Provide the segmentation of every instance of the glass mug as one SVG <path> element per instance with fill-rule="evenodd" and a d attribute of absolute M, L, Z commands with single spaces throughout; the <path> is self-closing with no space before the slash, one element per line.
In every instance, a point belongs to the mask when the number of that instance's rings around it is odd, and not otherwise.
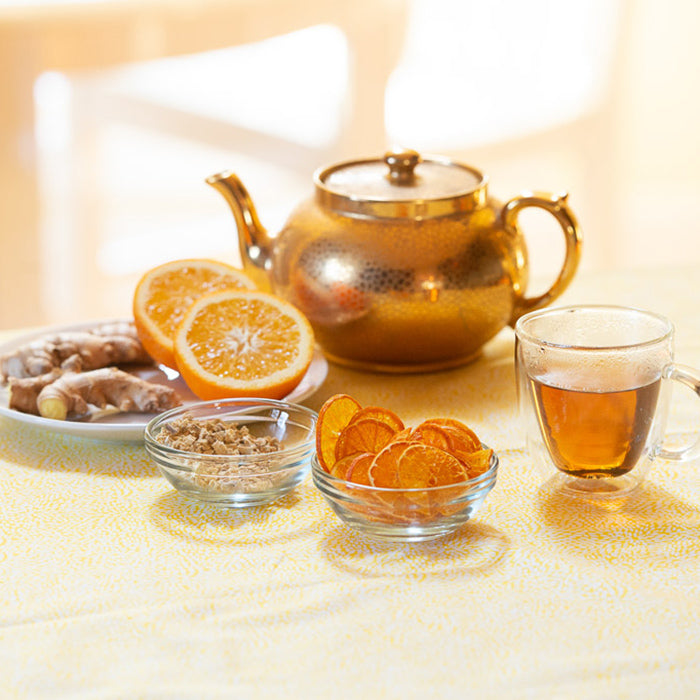
<path fill-rule="evenodd" d="M 688 460 L 700 456 L 700 435 L 693 445 L 677 450 L 664 449 L 663 444 L 673 381 L 688 386 L 700 396 L 700 372 L 673 363 L 673 325 L 661 315 L 636 309 L 613 306 L 573 306 L 547 309 L 526 314 L 517 321 L 515 355 L 519 409 L 525 430 L 528 451 L 538 467 L 552 477 L 550 487 L 567 494 L 607 498 L 625 495 L 640 484 L 655 459 Z"/>

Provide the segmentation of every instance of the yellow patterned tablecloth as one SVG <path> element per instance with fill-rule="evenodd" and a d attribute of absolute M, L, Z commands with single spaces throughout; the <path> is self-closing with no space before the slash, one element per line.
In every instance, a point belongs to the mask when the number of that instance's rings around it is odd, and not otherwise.
<path fill-rule="evenodd" d="M 511 329 L 490 342 L 481 360 L 462 369 L 422 376 L 384 376 L 331 367 L 324 385 L 305 403 L 316 410 L 330 394 L 348 391 L 364 403 L 393 407 L 409 425 L 429 416 L 446 415 L 464 419 L 500 453 L 501 465 L 497 485 L 474 520 L 456 534 L 431 543 L 404 545 L 372 542 L 338 522 L 309 479 L 296 491 L 270 506 L 231 512 L 186 501 L 173 492 L 138 444 L 108 443 L 52 434 L 0 417 L 0 698 L 290 698 L 698 698 L 700 692 L 700 464 L 658 463 L 639 492 L 615 508 L 547 497 L 524 451 L 515 405 Z M 700 367 L 700 286 L 696 269 L 581 275 L 559 303 L 621 303 L 667 313 L 677 326 L 677 361 Z M 700 424 L 700 402 L 682 389 L 675 393 L 670 429 L 682 440 Z"/>

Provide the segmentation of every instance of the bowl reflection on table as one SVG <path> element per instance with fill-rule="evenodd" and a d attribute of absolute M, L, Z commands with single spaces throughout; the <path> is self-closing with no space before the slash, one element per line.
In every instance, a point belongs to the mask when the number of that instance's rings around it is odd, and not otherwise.
<path fill-rule="evenodd" d="M 145 445 L 147 451 L 171 485 L 187 497 L 225 507 L 243 507 L 261 505 L 276 500 L 298 486 L 309 473 L 310 460 L 315 448 L 316 413 L 303 406 L 276 400 L 245 398 L 220 400 L 197 403 L 169 411 L 152 420 L 145 429 Z M 224 424 L 238 428 L 246 427 L 253 438 L 274 439 L 279 440 L 279 448 L 272 452 L 260 454 L 203 454 L 163 444 L 157 439 L 161 431 L 170 431 L 184 416 L 198 422 L 220 419 Z"/>
<path fill-rule="evenodd" d="M 385 540 L 408 541 L 421 541 L 434 539 L 449 534 L 464 525 L 478 510 L 495 484 L 499 462 L 497 455 L 493 453 L 488 470 L 475 478 L 455 484 L 421 489 L 404 489 L 382 488 L 353 483 L 333 476 L 323 469 L 315 454 L 312 460 L 312 475 L 314 483 L 334 511 L 344 523 L 363 534 Z"/>

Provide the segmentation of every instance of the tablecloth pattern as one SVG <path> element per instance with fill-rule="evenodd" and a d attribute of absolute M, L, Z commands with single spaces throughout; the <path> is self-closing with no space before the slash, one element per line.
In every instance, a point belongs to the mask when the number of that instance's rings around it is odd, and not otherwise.
<path fill-rule="evenodd" d="M 640 698 L 696 698 L 700 693 L 700 464 L 657 463 L 642 487 L 625 501 L 599 504 L 562 498 L 549 492 L 525 454 L 515 403 L 512 330 L 506 329 L 486 347 L 483 357 L 467 367 L 427 375 L 387 376 L 332 366 L 321 389 L 305 403 L 316 410 L 334 392 L 352 393 L 361 403 L 390 406 L 410 425 L 437 414 L 466 420 L 500 455 L 498 484 L 476 517 L 454 535 L 423 544 L 381 543 L 358 535 L 336 519 L 309 478 L 294 492 L 268 506 L 232 511 L 187 501 L 173 491 L 138 444 L 102 442 L 53 434 L 0 417 L 0 698 Z M 696 271 L 677 269 L 581 275 L 558 304 L 579 302 L 624 303 L 666 313 L 677 325 L 677 360 L 700 368 L 700 314 Z M 671 415 L 672 441 L 685 441 L 699 424 L 700 404 L 691 391 L 678 391 Z"/>

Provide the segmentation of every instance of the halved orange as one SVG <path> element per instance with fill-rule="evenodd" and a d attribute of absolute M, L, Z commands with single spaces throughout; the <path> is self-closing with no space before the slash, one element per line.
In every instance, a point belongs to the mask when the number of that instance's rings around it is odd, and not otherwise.
<path fill-rule="evenodd" d="M 133 299 L 134 320 L 139 337 L 146 351 L 158 362 L 172 368 L 176 367 L 173 344 L 174 334 L 185 313 L 194 301 L 205 294 L 225 289 L 256 289 L 253 281 L 240 270 L 223 262 L 207 259 L 183 259 L 169 262 L 154 268 L 145 273 L 137 284 Z"/>
<path fill-rule="evenodd" d="M 330 473 L 336 459 L 335 455 L 336 443 L 341 432 L 348 424 L 353 416 L 360 410 L 361 406 L 358 401 L 346 394 L 335 394 L 325 401 L 318 413 L 316 432 L 316 445 L 318 460 L 323 469 Z"/>
<path fill-rule="evenodd" d="M 310 365 L 314 350 L 314 336 L 309 322 L 299 310 L 289 303 L 269 293 L 253 291 L 225 290 L 204 296 L 194 302 L 186 312 L 174 336 L 174 352 L 178 369 L 190 389 L 203 400 L 246 396 L 279 399 L 291 392 L 299 383 Z"/>

